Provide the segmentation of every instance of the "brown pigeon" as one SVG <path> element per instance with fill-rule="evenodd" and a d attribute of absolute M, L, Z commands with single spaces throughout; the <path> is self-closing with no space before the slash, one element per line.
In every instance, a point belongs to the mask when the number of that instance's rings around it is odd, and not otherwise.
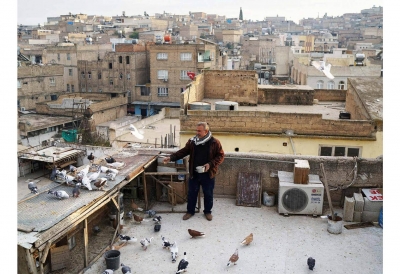
<path fill-rule="evenodd" d="M 230 258 L 227 264 L 227 266 L 229 266 L 233 263 L 235 266 L 236 264 L 236 263 L 239 258 L 238 253 L 238 249 L 236 249 L 234 253 Z"/>
<path fill-rule="evenodd" d="M 192 236 L 191 238 L 203 236 L 204 236 L 206 235 L 202 232 L 196 231 L 197 230 L 188 229 L 189 234 Z"/>
<path fill-rule="evenodd" d="M 108 186 L 107 183 L 107 178 L 101 178 L 97 179 L 94 183 L 94 186 L 96 186 L 98 190 L 103 190 L 104 188 L 104 186 Z"/>
<path fill-rule="evenodd" d="M 131 203 L 132 210 L 141 211 L 143 211 L 143 209 L 138 206 L 134 201 L 132 198 Z"/>
<path fill-rule="evenodd" d="M 143 217 L 141 217 L 135 214 L 133 214 L 134 220 L 137 222 L 141 223 L 143 221 Z"/>
<path fill-rule="evenodd" d="M 253 233 L 251 233 L 240 243 L 244 245 L 249 245 L 253 240 Z"/>

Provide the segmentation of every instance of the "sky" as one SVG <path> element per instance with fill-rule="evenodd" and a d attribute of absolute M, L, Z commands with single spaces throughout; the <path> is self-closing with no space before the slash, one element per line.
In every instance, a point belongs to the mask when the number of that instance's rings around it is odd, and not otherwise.
<path fill-rule="evenodd" d="M 75 14 L 80 13 L 91 15 L 100 15 L 109 16 L 122 15 L 122 11 L 125 11 L 126 16 L 142 14 L 146 11 L 150 15 L 164 12 L 179 15 L 184 15 L 193 12 L 202 12 L 213 14 L 224 15 L 229 18 L 238 17 L 241 6 L 244 19 L 261 20 L 265 17 L 277 16 L 284 16 L 287 20 L 291 20 L 298 24 L 300 19 L 322 17 L 326 12 L 328 16 L 340 16 L 346 13 L 358 13 L 363 9 L 370 8 L 374 6 L 383 6 L 383 0 L 311 0 L 298 1 L 288 0 L 265 1 L 255 0 L 211 0 L 193 1 L 171 0 L 165 1 L 143 0 L 120 0 L 116 1 L 92 0 L 73 0 L 65 1 L 43 0 L 18 0 L 17 5 L 17 24 L 32 25 L 42 24 L 47 21 L 47 17 L 55 17 L 71 13 Z"/>

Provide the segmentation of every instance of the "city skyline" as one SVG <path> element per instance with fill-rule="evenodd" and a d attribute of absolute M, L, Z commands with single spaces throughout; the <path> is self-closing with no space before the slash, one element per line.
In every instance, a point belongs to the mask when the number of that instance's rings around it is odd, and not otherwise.
<path fill-rule="evenodd" d="M 58 2 L 54 8 L 54 1 L 46 0 L 37 1 L 19 0 L 17 4 L 17 24 L 32 25 L 42 24 L 47 22 L 47 17 L 55 17 L 67 14 L 70 12 L 74 14 L 81 13 L 91 15 L 99 15 L 112 16 L 121 15 L 124 10 L 126 16 L 141 15 L 146 11 L 151 16 L 157 13 L 167 13 L 179 15 L 185 15 L 190 12 L 204 12 L 208 14 L 216 14 L 230 18 L 239 17 L 240 7 L 243 9 L 243 20 L 249 19 L 262 21 L 264 17 L 281 16 L 287 20 L 291 20 L 298 24 L 300 19 L 323 17 L 325 13 L 329 16 L 340 16 L 346 13 L 360 13 L 362 9 L 383 6 L 383 0 L 367 0 L 363 1 L 359 0 L 352 1 L 350 5 L 348 1 L 342 0 L 333 1 L 323 0 L 309 0 L 305 2 L 300 2 L 294 3 L 288 0 L 282 0 L 270 5 L 266 5 L 262 8 L 258 8 L 261 2 L 257 0 L 239 1 L 219 0 L 218 2 L 209 0 L 202 1 L 195 5 L 191 2 L 186 2 L 179 0 L 172 0 L 165 4 L 162 2 L 138 0 L 133 3 L 125 0 L 120 1 L 120 6 L 111 1 L 81 1 L 73 0 L 66 2 Z"/>

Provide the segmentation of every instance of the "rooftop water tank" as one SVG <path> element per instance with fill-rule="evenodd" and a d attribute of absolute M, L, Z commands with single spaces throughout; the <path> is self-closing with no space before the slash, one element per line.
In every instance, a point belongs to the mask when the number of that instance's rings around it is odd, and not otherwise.
<path fill-rule="evenodd" d="M 227 101 L 220 101 L 215 103 L 215 110 L 238 110 L 238 104 L 237 102 Z"/>
<path fill-rule="evenodd" d="M 164 42 L 166 43 L 170 43 L 171 41 L 171 37 L 169 35 L 165 35 L 164 38 Z"/>
<path fill-rule="evenodd" d="M 189 110 L 211 110 L 211 104 L 207 102 L 191 102 L 193 103 L 189 103 Z"/>

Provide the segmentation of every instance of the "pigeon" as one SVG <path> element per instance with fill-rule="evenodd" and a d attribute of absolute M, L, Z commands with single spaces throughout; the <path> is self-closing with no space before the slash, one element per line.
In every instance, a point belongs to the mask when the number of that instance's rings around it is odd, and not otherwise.
<path fill-rule="evenodd" d="M 50 190 L 49 189 L 48 194 L 52 194 L 53 195 L 59 199 L 60 199 L 60 200 L 64 198 L 65 199 L 69 198 L 69 196 L 64 190 L 54 191 Z"/>
<path fill-rule="evenodd" d="M 126 216 L 127 218 L 132 219 L 133 217 L 133 212 L 131 211 L 129 211 Z"/>
<path fill-rule="evenodd" d="M 89 153 L 91 154 L 86 158 L 92 163 L 94 159 L 94 157 L 93 153 Z"/>
<path fill-rule="evenodd" d="M 99 227 L 99 225 L 98 227 L 97 225 L 93 227 L 92 230 L 96 236 L 100 231 L 101 231 Z"/>
<path fill-rule="evenodd" d="M 309 270 L 313 270 L 313 269 L 315 266 L 315 259 L 311 257 L 310 256 L 307 260 L 307 264 L 309 268 Z"/>
<path fill-rule="evenodd" d="M 184 258 L 179 262 L 178 269 L 176 273 L 177 274 L 182 272 L 187 271 L 188 264 L 189 264 L 187 260 L 186 253 L 185 251 L 184 254 Z"/>
<path fill-rule="evenodd" d="M 121 241 L 126 241 L 124 242 L 130 243 L 137 242 L 137 238 L 128 236 L 127 235 L 123 235 L 119 234 L 118 236 Z"/>
<path fill-rule="evenodd" d="M 107 157 L 106 156 L 105 161 L 108 163 L 112 163 L 116 162 L 114 158 L 111 156 Z"/>
<path fill-rule="evenodd" d="M 327 64 L 326 66 L 324 61 L 318 61 L 320 62 L 314 61 L 312 61 L 311 64 L 317 69 L 324 73 L 326 77 L 330 79 L 334 79 L 334 76 L 330 73 L 331 65 L 332 64 Z"/>
<path fill-rule="evenodd" d="M 130 267 L 125 265 L 122 263 L 121 264 L 121 268 L 122 266 L 121 270 L 123 274 L 131 274 L 131 269 Z"/>
<path fill-rule="evenodd" d="M 28 187 L 31 192 L 31 193 L 36 194 L 38 193 L 38 189 L 35 183 L 31 181 L 31 182 L 28 183 Z"/>
<path fill-rule="evenodd" d="M 114 271 L 110 269 L 106 269 L 106 270 L 101 273 L 104 274 L 113 274 L 114 272 Z"/>
<path fill-rule="evenodd" d="M 60 180 L 61 181 L 66 181 L 66 170 L 63 169 L 61 172 L 57 170 L 56 171 L 56 179 Z"/>
<path fill-rule="evenodd" d="M 84 177 L 88 174 L 90 165 L 87 165 L 85 168 L 78 172 L 78 176 L 82 178 L 83 177 Z"/>
<path fill-rule="evenodd" d="M 79 197 L 80 193 L 80 189 L 79 189 L 81 185 L 81 183 L 77 183 L 75 186 L 75 187 L 72 191 L 72 196 L 76 198 Z"/>
<path fill-rule="evenodd" d="M 108 167 L 108 172 L 111 172 L 116 174 L 116 176 L 119 172 L 117 169 L 109 168 Z"/>
<path fill-rule="evenodd" d="M 135 204 L 133 198 L 131 201 L 131 206 L 133 210 L 142 211 L 143 211 L 143 209 L 139 207 L 136 203 Z"/>
<path fill-rule="evenodd" d="M 170 245 L 169 249 L 170 249 L 172 259 L 172 263 L 175 263 L 176 261 L 177 256 L 178 258 L 178 246 L 175 240 L 174 243 Z"/>
<path fill-rule="evenodd" d="M 109 168 L 104 166 L 100 166 L 101 172 L 106 173 L 109 169 Z"/>
<path fill-rule="evenodd" d="M 253 233 L 251 233 L 240 243 L 244 245 L 249 245 L 253 240 Z"/>
<path fill-rule="evenodd" d="M 143 217 L 141 217 L 135 214 L 133 214 L 134 220 L 137 222 L 141 223 L 143 221 Z"/>
<path fill-rule="evenodd" d="M 65 178 L 65 182 L 66 180 L 67 185 L 72 185 L 72 181 L 76 180 L 74 179 L 76 178 L 70 175 L 66 175 Z"/>
<path fill-rule="evenodd" d="M 115 168 L 120 168 L 124 166 L 126 164 L 122 162 L 114 162 L 112 163 L 107 163 L 108 166 Z"/>
<path fill-rule="evenodd" d="M 229 266 L 233 263 L 235 266 L 236 264 L 236 263 L 239 258 L 238 254 L 238 250 L 237 247 L 234 253 L 230 258 L 227 264 L 227 266 Z"/>
<path fill-rule="evenodd" d="M 190 238 L 193 238 L 201 236 L 205 236 L 206 235 L 202 232 L 196 231 L 197 230 L 188 229 L 189 234 L 193 237 Z"/>
<path fill-rule="evenodd" d="M 69 172 L 76 173 L 77 169 L 75 166 L 71 165 L 69 165 Z"/>
<path fill-rule="evenodd" d="M 58 170 L 57 170 L 56 166 L 54 166 L 50 175 L 50 180 L 54 181 Z"/>
<path fill-rule="evenodd" d="M 107 170 L 105 177 L 110 180 L 113 181 L 115 180 L 116 174 L 112 172 L 108 172 Z"/>
<path fill-rule="evenodd" d="M 155 223 L 158 224 L 161 222 L 162 217 L 161 216 L 157 216 L 153 218 L 153 221 L 157 222 Z"/>
<path fill-rule="evenodd" d="M 162 241 L 162 246 L 165 250 L 165 248 L 170 249 L 171 244 L 165 237 L 161 235 Z"/>
<path fill-rule="evenodd" d="M 140 241 L 141 244 L 144 250 L 146 251 L 148 246 L 151 242 L 153 239 L 153 237 L 149 238 L 145 238 Z"/>
<path fill-rule="evenodd" d="M 149 217 L 152 218 L 156 215 L 156 211 L 154 210 L 149 210 L 145 211 L 146 215 L 147 213 Z"/>
<path fill-rule="evenodd" d="M 161 228 L 161 224 L 157 223 L 156 225 L 155 223 L 154 230 L 155 232 L 159 232 Z"/>
<path fill-rule="evenodd" d="M 144 132 L 139 132 L 136 127 L 131 124 L 130 125 L 130 131 L 132 135 L 139 139 L 143 139 L 144 138 L 143 133 Z"/>
<path fill-rule="evenodd" d="M 88 190 L 92 190 L 92 187 L 90 183 L 90 179 L 86 176 L 85 175 L 82 179 L 82 185 L 88 189 Z"/>
<path fill-rule="evenodd" d="M 101 169 L 102 168 L 98 167 L 96 172 L 91 174 L 92 175 L 88 176 L 89 180 L 92 181 L 96 180 L 99 176 L 101 171 Z"/>
<path fill-rule="evenodd" d="M 107 185 L 107 178 L 103 178 L 105 177 L 97 179 L 94 183 L 94 186 L 96 186 L 98 190 L 103 190 L 105 185 L 106 187 Z"/>

